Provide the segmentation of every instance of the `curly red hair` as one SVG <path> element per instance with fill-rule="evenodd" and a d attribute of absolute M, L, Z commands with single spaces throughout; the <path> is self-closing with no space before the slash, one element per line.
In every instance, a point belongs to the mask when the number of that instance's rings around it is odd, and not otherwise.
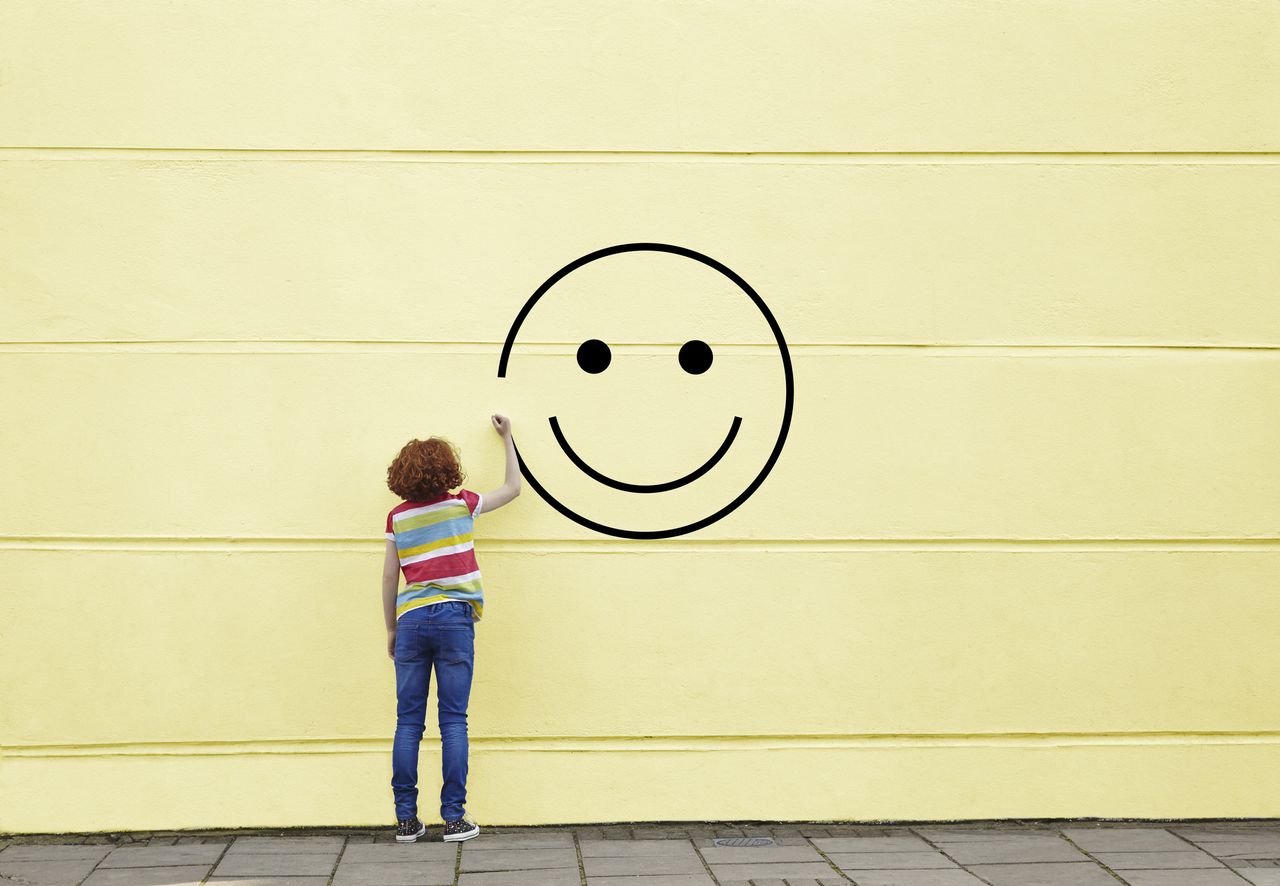
<path fill-rule="evenodd" d="M 457 448 L 447 440 L 439 437 L 431 437 L 426 440 L 413 439 L 403 447 L 387 470 L 387 485 L 391 491 L 407 501 L 424 501 L 461 485 L 466 475 L 461 468 Z"/>

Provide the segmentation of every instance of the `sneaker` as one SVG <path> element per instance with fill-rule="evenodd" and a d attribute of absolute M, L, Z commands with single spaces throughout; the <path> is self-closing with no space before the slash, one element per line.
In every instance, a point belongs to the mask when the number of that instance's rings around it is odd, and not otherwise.
<path fill-rule="evenodd" d="M 461 841 L 470 839 L 479 835 L 479 826 L 463 818 L 452 821 L 446 821 L 443 830 L 443 841 Z"/>
<path fill-rule="evenodd" d="M 426 830 L 425 825 L 415 816 L 409 819 L 398 820 L 398 824 L 396 838 L 396 842 L 409 843 L 416 842 L 418 838 L 424 834 Z"/>

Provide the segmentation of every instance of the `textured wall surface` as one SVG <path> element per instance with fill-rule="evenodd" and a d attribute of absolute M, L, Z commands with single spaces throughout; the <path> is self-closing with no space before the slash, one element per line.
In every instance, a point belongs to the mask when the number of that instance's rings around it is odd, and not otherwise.
<path fill-rule="evenodd" d="M 407 439 L 441 433 L 460 445 L 473 489 L 501 483 L 501 449 L 487 414 L 511 415 L 519 445 L 571 499 L 599 516 L 654 525 L 732 496 L 777 431 L 779 354 L 750 305 L 662 260 L 618 262 L 606 278 L 550 294 L 524 327 L 506 379 L 495 374 L 507 327 L 536 286 L 571 259 L 617 242 L 660 241 L 699 250 L 739 272 L 767 302 L 790 343 L 797 399 L 788 442 L 769 478 L 739 510 L 696 533 L 648 542 L 599 535 L 562 517 L 532 491 L 476 524 L 487 606 L 477 629 L 468 813 L 482 824 L 701 819 L 939 819 L 1016 816 L 1280 816 L 1280 164 L 1280 4 L 1266 2 L 772 2 L 298 3 L 10 2 L 0 8 L 0 744 L 0 831 L 383 823 L 391 820 L 390 747 L 396 704 L 379 599 L 386 466 Z M 607 496 L 565 466 L 547 426 L 553 414 L 600 470 L 648 483 L 679 475 L 705 458 L 740 414 L 741 438 L 714 472 L 671 498 Z M 433 694 L 420 766 L 422 814 L 434 815 L 439 766 Z M 676 348 L 694 336 L 713 344 L 714 369 L 694 378 L 678 370 Z M 587 377 L 575 367 L 576 344 L 594 336 L 614 347 L 609 372 Z"/>

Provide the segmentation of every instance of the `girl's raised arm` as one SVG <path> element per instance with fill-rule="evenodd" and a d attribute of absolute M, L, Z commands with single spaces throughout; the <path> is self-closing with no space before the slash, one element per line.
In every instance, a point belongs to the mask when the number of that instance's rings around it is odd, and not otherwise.
<path fill-rule="evenodd" d="M 512 438 L 510 420 L 505 416 L 496 413 L 490 417 L 495 429 L 503 439 L 506 459 L 504 484 L 494 490 L 482 493 L 480 507 L 477 513 L 487 513 L 504 506 L 520 494 L 522 481 Z"/>

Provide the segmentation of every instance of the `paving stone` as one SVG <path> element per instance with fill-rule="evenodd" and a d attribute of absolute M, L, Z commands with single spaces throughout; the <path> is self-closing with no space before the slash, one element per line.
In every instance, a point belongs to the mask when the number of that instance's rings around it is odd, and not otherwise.
<path fill-rule="evenodd" d="M 1220 854 L 1210 851 L 1209 854 L 1224 862 L 1228 867 L 1253 867 L 1257 868 L 1272 867 L 1280 867 L 1280 853 L 1270 852 L 1247 852 L 1239 854 Z M 1200 847 L 1207 851 L 1207 847 Z"/>
<path fill-rule="evenodd" d="M 682 856 L 686 855 L 696 857 L 692 842 L 687 839 L 640 839 L 629 841 L 595 839 L 578 841 L 583 858 L 658 855 Z"/>
<path fill-rule="evenodd" d="M 1280 868 L 1270 868 L 1266 869 L 1237 869 L 1236 873 L 1255 886 L 1280 886 Z"/>
<path fill-rule="evenodd" d="M 958 868 L 948 869 L 916 870 L 845 871 L 858 886 L 982 886 L 982 881 L 972 874 Z"/>
<path fill-rule="evenodd" d="M 1059 836 L 1001 835 L 988 841 L 968 841 L 956 843 L 938 843 L 946 852 L 962 865 L 1004 863 L 1061 862 L 1088 861 L 1088 857 Z"/>
<path fill-rule="evenodd" d="M 340 864 L 333 878 L 333 886 L 452 886 L 456 867 L 453 862 L 356 862 Z"/>
<path fill-rule="evenodd" d="M 1186 838 L 1197 842 L 1252 838 L 1253 837 L 1280 836 L 1280 826 L 1273 822 L 1269 822 L 1265 825 L 1242 826 L 1238 825 L 1172 825 L 1168 829 Z"/>
<path fill-rule="evenodd" d="M 458 850 L 456 842 L 423 842 L 420 837 L 418 842 L 406 844 L 393 843 L 387 844 L 349 844 L 341 856 L 341 863 L 368 862 L 432 861 L 438 862 L 446 861 L 453 865 L 456 859 Z"/>
<path fill-rule="evenodd" d="M 217 877 L 210 878 L 205 882 L 211 886 L 215 884 L 219 886 L 327 886 L 329 877 L 272 877 L 250 877 L 246 878 L 230 877 L 223 878 Z"/>
<path fill-rule="evenodd" d="M 1221 841 L 1192 841 L 1201 849 L 1219 858 L 1227 859 L 1276 858 L 1280 857 L 1280 838 L 1265 836 L 1259 836 L 1252 838 L 1238 838 Z"/>
<path fill-rule="evenodd" d="M 1228 851 L 1250 850 L 1255 851 L 1274 851 L 1280 848 L 1280 835 L 1272 834 L 1256 834 L 1258 835 L 1229 837 L 1224 840 L 1187 839 L 1187 842 L 1192 842 L 1204 850 L 1213 851 L 1221 850 Z"/>
<path fill-rule="evenodd" d="M 714 864 L 710 866 L 713 874 L 717 880 L 747 880 L 764 878 L 829 877 L 835 873 L 827 862 L 767 862 L 754 864 L 731 863 L 727 864 Z"/>
<path fill-rule="evenodd" d="M 714 880 L 704 872 L 700 874 L 644 875 L 637 876 L 601 877 L 590 877 L 589 882 L 590 886 L 715 886 Z M 797 881 L 793 881 L 794 886 L 801 886 Z"/>
<path fill-rule="evenodd" d="M 466 872 L 489 871 L 527 870 L 569 867 L 577 867 L 578 863 L 576 854 L 571 846 L 545 849 L 507 849 L 463 851 L 460 870 Z"/>
<path fill-rule="evenodd" d="M 814 827 L 802 826 L 798 829 L 802 835 L 809 837 L 828 837 L 832 836 L 826 827 Z"/>
<path fill-rule="evenodd" d="M 112 847 L 92 845 L 13 844 L 0 851 L 0 864 L 11 862 L 92 860 L 95 864 L 112 851 Z"/>
<path fill-rule="evenodd" d="M 581 880 L 578 867 L 571 868 L 530 871 L 519 871 L 472 873 L 463 873 L 459 879 L 458 886 L 580 886 Z"/>
<path fill-rule="evenodd" d="M 0 863 L 0 879 L 12 878 L 18 881 L 14 886 L 26 886 L 30 883 L 45 886 L 72 886 L 79 883 L 94 868 L 95 862 L 91 859 L 69 859 L 65 860 L 17 861 Z"/>
<path fill-rule="evenodd" d="M 860 829 L 855 836 L 866 837 L 911 837 L 918 836 L 909 826 L 868 826 Z"/>
<path fill-rule="evenodd" d="M 825 852 L 893 852 L 916 851 L 934 851 L 931 845 L 916 835 L 817 838 L 813 839 L 813 844 Z"/>
<path fill-rule="evenodd" d="M 1184 840 L 1164 829 L 1140 828 L 1064 828 L 1061 833 L 1089 853 L 1100 852 L 1177 851 L 1191 849 Z"/>
<path fill-rule="evenodd" d="M 643 833 L 636 832 L 637 839 L 688 839 L 687 834 L 683 828 L 652 828 L 650 829 L 644 829 Z"/>
<path fill-rule="evenodd" d="M 1275 845 L 1280 844 L 1280 832 L 1257 829 L 1253 830 L 1219 831 L 1210 831 L 1193 829 L 1173 828 L 1171 830 L 1184 839 L 1197 844 L 1204 845 L 1228 843 L 1245 843 L 1255 845 Z"/>
<path fill-rule="evenodd" d="M 970 871 L 993 886 L 1116 886 L 1116 880 L 1100 867 L 1092 862 L 1067 862 L 1063 863 L 1022 863 L 975 865 L 970 866 Z M 1174 886 L 1162 882 L 1159 886 Z"/>
<path fill-rule="evenodd" d="M 336 856 L 346 842 L 343 836 L 268 837 L 260 836 L 243 836 L 235 839 L 227 851 L 228 855 L 237 854 L 284 854 L 325 853 Z"/>
<path fill-rule="evenodd" d="M 565 831 L 534 834 L 527 833 L 517 834 L 488 834 L 483 831 L 478 837 L 465 841 L 460 841 L 464 851 L 472 851 L 498 849 L 529 849 L 573 847 L 573 833 Z"/>
<path fill-rule="evenodd" d="M 1118 873 L 1125 883 L 1135 886 L 1242 886 L 1242 879 L 1230 870 L 1167 870 L 1125 871 Z"/>
<path fill-rule="evenodd" d="M 101 869 L 96 870 L 83 882 L 83 886 L 198 886 L 205 878 L 209 871 L 209 865 L 190 865 L 185 866 Z"/>
<path fill-rule="evenodd" d="M 953 868 L 958 866 L 939 852 L 929 850 L 912 852 L 828 853 L 829 860 L 842 870 L 854 869 L 865 870 Z"/>
<path fill-rule="evenodd" d="M 1232 820 L 1228 822 L 1222 822 L 1223 825 L 1245 828 L 1254 828 L 1270 830 L 1280 832 L 1280 819 L 1272 817 L 1257 819 L 1246 819 Z"/>
<path fill-rule="evenodd" d="M 709 863 L 745 863 L 806 861 L 811 862 L 822 862 L 823 858 L 815 849 L 808 845 L 792 845 L 786 846 L 733 847 L 708 847 L 700 849 L 702 857 Z"/>
<path fill-rule="evenodd" d="M 944 827 L 921 827 L 913 828 L 914 832 L 929 841 L 936 843 L 990 842 L 994 840 L 1002 840 L 1013 836 L 1024 837 L 1060 838 L 1058 832 L 1047 829 L 1000 829 L 994 828 L 982 829 L 970 827 Z"/>
<path fill-rule="evenodd" d="M 638 875 L 653 875 L 692 874 L 705 873 L 705 867 L 696 854 L 685 856 L 583 857 L 583 868 L 588 878 L 600 877 Z"/>
<path fill-rule="evenodd" d="M 317 876 L 330 874 L 337 860 L 337 853 L 252 853 L 242 852 L 234 855 L 228 852 L 217 865 L 214 871 L 216 876 L 262 876 L 275 874 Z"/>
<path fill-rule="evenodd" d="M 776 845 L 785 846 L 790 846 L 794 845 L 801 846 L 807 846 L 811 845 L 809 838 L 799 834 L 784 834 L 775 835 L 774 840 Z"/>
<path fill-rule="evenodd" d="M 137 844 L 117 848 L 108 853 L 99 864 L 99 868 L 173 866 L 200 864 L 212 866 L 224 852 L 225 846 L 216 844 L 190 844 L 166 846 L 152 846 Z"/>
<path fill-rule="evenodd" d="M 1174 869 L 1203 868 L 1221 868 L 1223 864 L 1211 856 L 1188 847 L 1188 851 L 1148 852 L 1093 853 L 1094 857 L 1102 864 L 1115 870 Z"/>

